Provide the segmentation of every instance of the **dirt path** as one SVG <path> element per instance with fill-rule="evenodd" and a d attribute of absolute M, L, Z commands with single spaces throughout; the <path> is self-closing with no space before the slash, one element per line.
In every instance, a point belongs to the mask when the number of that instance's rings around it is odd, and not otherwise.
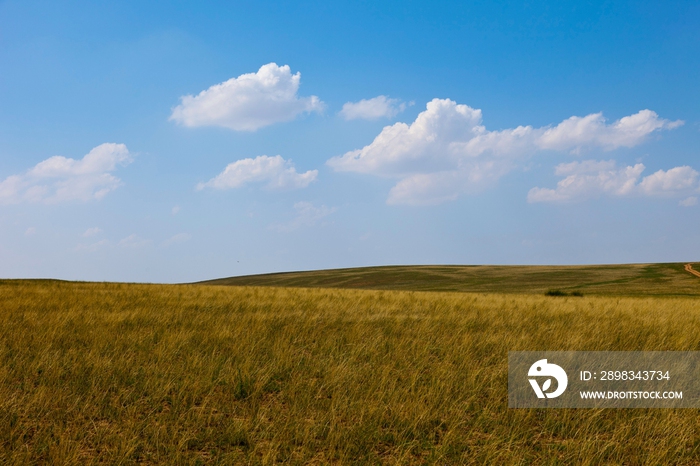
<path fill-rule="evenodd" d="M 691 263 L 689 263 L 685 265 L 685 271 L 686 271 L 696 276 L 700 277 L 700 272 L 696 270 L 694 270 Z"/>

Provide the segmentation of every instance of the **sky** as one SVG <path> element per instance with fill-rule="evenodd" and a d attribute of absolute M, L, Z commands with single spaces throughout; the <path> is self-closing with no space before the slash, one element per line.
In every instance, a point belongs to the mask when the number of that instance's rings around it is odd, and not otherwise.
<path fill-rule="evenodd" d="M 700 261 L 700 6 L 697 2 L 593 1 L 495 2 L 338 1 L 330 2 L 0 1 L 0 277 L 172 283 L 269 272 L 399 264 L 590 264 Z"/>

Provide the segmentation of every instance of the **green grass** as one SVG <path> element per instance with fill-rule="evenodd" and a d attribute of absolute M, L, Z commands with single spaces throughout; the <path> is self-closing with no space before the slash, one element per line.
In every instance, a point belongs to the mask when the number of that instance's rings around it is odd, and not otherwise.
<path fill-rule="evenodd" d="M 97 284 L 50 281 L 3 281 L 0 285 L 0 464 L 17 464 L 601 464 L 700 464 L 700 416 L 692 409 L 507 409 L 507 352 L 514 350 L 700 350 L 700 300 L 690 297 L 629 297 L 619 296 L 547 297 L 542 294 L 499 294 L 178 285 Z M 672 267 L 661 266 L 655 272 L 657 281 L 671 274 Z"/>
<path fill-rule="evenodd" d="M 551 289 L 556 289 L 566 293 L 577 292 L 588 295 L 663 296 L 700 296 L 700 279 L 683 270 L 684 263 L 662 263 L 655 264 L 598 265 L 588 266 L 391 266 L 297 272 L 234 277 L 207 281 L 201 283 L 215 285 L 308 287 L 390 290 L 479 292 L 498 293 L 525 293 L 542 294 Z"/>

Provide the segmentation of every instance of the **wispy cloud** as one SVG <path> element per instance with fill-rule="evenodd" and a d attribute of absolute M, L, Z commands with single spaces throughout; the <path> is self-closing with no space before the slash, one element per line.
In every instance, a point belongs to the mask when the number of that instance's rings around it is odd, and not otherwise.
<path fill-rule="evenodd" d="M 91 243 L 81 243 L 76 246 L 74 250 L 77 252 L 95 252 L 103 248 L 112 247 L 112 243 L 106 239 L 104 239 L 99 241 Z"/>
<path fill-rule="evenodd" d="M 238 131 L 253 131 L 272 124 L 292 120 L 302 113 L 323 111 L 324 106 L 317 96 L 301 97 L 297 95 L 300 84 L 300 73 L 292 74 L 289 65 L 279 66 L 273 62 L 261 67 L 257 73 L 249 73 L 212 86 L 195 96 L 189 95 L 181 97 L 181 103 L 173 109 L 170 119 L 184 126 L 190 127 L 209 126 L 219 126 Z"/>
<path fill-rule="evenodd" d="M 160 245 L 163 247 L 167 247 L 183 243 L 191 239 L 191 235 L 188 233 L 178 233 L 167 239 Z"/>
<path fill-rule="evenodd" d="M 141 248 L 149 245 L 151 242 L 150 240 L 144 239 L 135 234 L 132 234 L 120 240 L 117 244 L 118 247 L 125 248 L 133 249 L 137 248 Z"/>
<path fill-rule="evenodd" d="M 343 105 L 342 109 L 339 113 L 344 119 L 349 120 L 359 119 L 374 120 L 382 118 L 390 118 L 395 116 L 406 108 L 407 104 L 398 99 L 392 99 L 383 95 L 368 99 L 363 99 L 357 102 L 348 102 Z"/>
<path fill-rule="evenodd" d="M 75 247 L 75 251 L 80 252 L 94 252 L 105 249 L 111 250 L 120 249 L 128 250 L 131 249 L 140 249 L 148 246 L 152 244 L 151 240 L 142 238 L 136 234 L 131 234 L 115 242 L 105 239 L 91 243 L 80 243 Z M 83 236 L 88 237 L 94 236 L 94 234 L 83 234 Z M 94 229 L 90 228 L 86 233 Z M 172 240 L 176 238 L 174 237 L 169 239 Z M 99 228 L 95 228 L 101 232 Z"/>
<path fill-rule="evenodd" d="M 319 221 L 335 212 L 338 208 L 322 205 L 317 207 L 313 203 L 302 201 L 294 204 L 293 208 L 295 212 L 295 217 L 290 221 L 286 223 L 273 225 L 270 227 L 274 230 L 285 232 L 293 231 L 305 227 L 310 227 L 316 225 Z"/>
<path fill-rule="evenodd" d="M 698 204 L 698 198 L 694 196 L 691 196 L 679 201 L 679 205 L 686 207 L 689 207 L 694 206 Z"/>
<path fill-rule="evenodd" d="M 85 237 L 89 237 L 94 236 L 102 232 L 102 231 L 103 230 L 98 227 L 91 227 L 93 228 L 88 228 L 83 234 L 82 236 Z"/>

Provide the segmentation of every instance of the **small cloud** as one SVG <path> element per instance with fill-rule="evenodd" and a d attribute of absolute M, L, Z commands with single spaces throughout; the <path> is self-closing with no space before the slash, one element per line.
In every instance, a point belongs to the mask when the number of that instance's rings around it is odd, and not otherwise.
<path fill-rule="evenodd" d="M 317 207 L 309 202 L 302 201 L 295 203 L 293 207 L 297 216 L 288 223 L 270 226 L 273 229 L 282 232 L 287 232 L 299 229 L 300 228 L 313 226 L 318 223 L 319 220 L 333 213 L 337 210 L 335 207 L 330 208 L 324 205 Z"/>
<path fill-rule="evenodd" d="M 298 173 L 290 160 L 285 160 L 279 155 L 272 157 L 263 155 L 255 158 L 248 158 L 239 160 L 228 165 L 223 172 L 205 183 L 199 183 L 195 189 L 212 188 L 222 190 L 242 187 L 248 183 L 265 183 L 266 189 L 286 189 L 305 188 L 316 179 L 319 170 L 310 170 L 304 173 Z"/>
<path fill-rule="evenodd" d="M 143 239 L 135 234 L 132 234 L 120 240 L 117 245 L 124 248 L 138 248 L 143 247 L 150 244 L 150 240 Z"/>
<path fill-rule="evenodd" d="M 175 205 L 171 210 L 172 215 L 175 215 L 179 213 L 180 211 L 181 210 L 179 205 Z"/>
<path fill-rule="evenodd" d="M 94 148 L 80 160 L 57 156 L 51 157 L 39 163 L 25 173 L 11 176 L 0 182 L 0 204 L 16 204 L 24 202 L 54 204 L 62 202 L 100 200 L 108 193 L 121 185 L 120 179 L 110 174 L 120 165 L 128 165 L 134 159 L 124 144 L 105 143 Z"/>
<path fill-rule="evenodd" d="M 102 230 L 98 227 L 91 227 L 93 228 L 88 228 L 83 234 L 82 236 L 85 237 L 89 237 L 94 236 L 102 232 Z"/>
<path fill-rule="evenodd" d="M 191 235 L 187 233 L 179 233 L 166 240 L 162 243 L 162 247 L 167 247 L 185 242 L 191 239 Z"/>
<path fill-rule="evenodd" d="M 87 252 L 94 252 L 98 250 L 111 245 L 110 241 L 104 239 L 97 242 L 86 244 L 82 243 L 77 245 L 75 249 L 76 252 L 84 251 Z"/>
<path fill-rule="evenodd" d="M 398 99 L 391 99 L 383 95 L 374 98 L 361 100 L 358 102 L 348 102 L 344 104 L 342 109 L 339 113 L 346 120 L 362 119 L 371 120 L 375 120 L 381 118 L 391 118 L 404 111 L 407 105 Z"/>
<path fill-rule="evenodd" d="M 686 207 L 689 207 L 694 206 L 698 204 L 698 198 L 693 196 L 685 198 L 679 202 L 679 205 Z"/>
<path fill-rule="evenodd" d="M 273 62 L 263 66 L 255 73 L 244 74 L 201 91 L 197 96 L 189 95 L 181 97 L 181 104 L 174 108 L 169 119 L 187 127 L 214 126 L 224 127 L 237 131 L 255 131 L 260 128 L 279 122 L 290 121 L 302 113 L 323 111 L 324 105 L 317 96 L 301 97 L 297 95 L 300 84 L 300 72 L 292 75 L 289 65 L 279 66 Z"/>
<path fill-rule="evenodd" d="M 27 228 L 24 234 L 26 235 L 24 236 L 31 236 L 35 234 L 36 232 L 36 228 L 34 227 L 31 227 Z"/>

